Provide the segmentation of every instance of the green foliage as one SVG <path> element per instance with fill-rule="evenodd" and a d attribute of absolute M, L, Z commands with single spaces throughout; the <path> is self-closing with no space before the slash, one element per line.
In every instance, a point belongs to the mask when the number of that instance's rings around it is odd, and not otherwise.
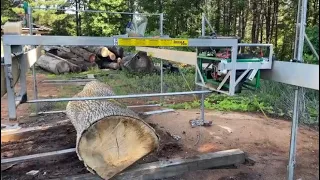
<path fill-rule="evenodd" d="M 19 17 L 12 9 L 13 5 L 11 1 L 7 0 L 1 0 L 1 25 L 2 25 L 8 21 L 16 21 L 20 18 Z"/>
<path fill-rule="evenodd" d="M 273 109 L 270 105 L 266 104 L 259 98 L 255 96 L 251 97 L 241 96 L 242 95 L 236 96 L 229 96 L 223 95 L 213 94 L 211 95 L 205 99 L 204 103 L 204 107 L 207 109 L 223 111 L 230 111 L 251 112 L 258 112 L 265 111 L 271 114 L 275 113 L 274 112 Z M 181 103 L 181 104 L 168 105 L 169 107 L 177 109 L 184 109 L 199 108 L 200 106 L 200 102 L 198 99 L 197 101 Z"/>
<path fill-rule="evenodd" d="M 83 34 L 85 35 L 96 36 L 108 36 L 115 35 L 123 33 L 126 24 L 129 20 L 130 16 L 126 15 L 115 14 L 99 13 L 93 13 L 85 12 L 87 13 L 82 13 L 83 19 Z M 123 12 L 127 10 L 127 8 L 126 4 L 124 0 L 93 0 L 88 2 L 88 10 L 101 10 L 113 12 Z"/>
<path fill-rule="evenodd" d="M 307 27 L 306 29 L 306 33 L 310 41 L 314 47 L 314 48 L 319 55 L 319 26 L 314 26 L 312 27 Z M 304 51 L 304 57 L 303 57 L 305 62 L 308 63 L 315 64 L 319 64 L 319 62 L 313 54 L 312 50 L 311 49 L 307 43 L 308 42 L 305 42 Z"/>

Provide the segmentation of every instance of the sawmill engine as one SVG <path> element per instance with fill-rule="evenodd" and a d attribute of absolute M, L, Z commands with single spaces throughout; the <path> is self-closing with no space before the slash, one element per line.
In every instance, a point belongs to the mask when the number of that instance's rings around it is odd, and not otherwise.
<path fill-rule="evenodd" d="M 199 67 L 202 72 L 203 78 L 206 83 L 211 85 L 216 88 L 223 80 L 228 73 L 230 71 L 225 68 L 228 63 L 231 63 L 231 48 L 211 47 L 200 47 L 197 49 L 198 53 L 198 58 L 197 62 Z M 260 62 L 264 61 L 265 57 L 263 55 L 262 49 L 253 48 L 249 48 L 249 52 L 244 53 L 245 51 L 239 47 L 237 57 L 237 62 Z M 245 85 L 249 75 L 251 75 L 249 71 L 235 87 L 235 93 L 240 93 L 244 85 L 249 89 L 253 90 L 252 88 L 258 88 L 259 84 L 260 76 L 256 77 L 257 80 L 256 85 L 250 87 Z M 236 80 L 243 74 L 245 70 L 236 70 Z M 229 86 L 228 87 L 228 81 L 220 88 L 223 90 L 228 90 Z M 235 38 L 237 37 L 217 37 L 210 36 L 206 37 L 200 37 L 203 38 Z M 241 39 L 237 38 L 238 39 L 238 43 L 241 43 Z"/>

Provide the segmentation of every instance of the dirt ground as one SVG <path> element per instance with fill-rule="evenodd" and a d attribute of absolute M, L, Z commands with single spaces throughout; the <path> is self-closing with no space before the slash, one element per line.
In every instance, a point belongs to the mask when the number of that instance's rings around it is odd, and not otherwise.
<path fill-rule="evenodd" d="M 252 166 L 246 165 L 241 165 L 234 168 L 195 171 L 186 173 L 177 177 L 167 178 L 174 180 L 261 180 L 278 180 L 286 179 L 286 167 L 288 162 L 290 139 L 290 122 L 285 120 L 267 118 L 259 114 L 227 112 L 207 111 L 205 115 L 206 120 L 213 121 L 212 127 L 199 127 L 191 128 L 189 121 L 200 117 L 199 110 L 179 110 L 174 112 L 166 113 L 145 117 L 145 121 L 149 123 L 155 128 L 161 139 L 160 147 L 159 151 L 152 153 L 136 163 L 144 163 L 151 162 L 163 159 L 182 157 L 182 158 L 198 154 L 237 148 L 242 150 L 255 159 L 256 163 Z M 8 158 L 76 147 L 75 142 L 76 136 L 74 128 L 63 113 L 57 114 L 43 115 L 35 117 L 28 117 L 31 111 L 26 103 L 18 107 L 18 120 L 21 127 L 47 126 L 49 124 L 56 124 L 46 130 L 38 131 L 27 136 L 17 138 L 1 143 L 1 158 Z M 54 157 L 52 158 L 43 158 L 31 161 L 9 165 L 1 165 L 2 179 L 49 179 L 88 173 L 81 162 L 78 159 L 75 153 Z M 319 179 L 319 132 L 306 127 L 300 126 L 298 131 L 297 152 L 296 179 L 307 180 L 315 180 Z M 59 88 L 55 85 L 43 85 L 39 83 L 39 95 L 43 97 L 58 94 Z M 6 97 L 1 98 L 1 123 L 10 124 L 7 120 Z M 32 95 L 32 81 L 28 76 L 28 94 Z M 141 100 L 127 101 L 127 105 L 138 104 L 144 104 Z M 39 174 L 35 176 L 25 175 L 32 170 L 39 170 Z M 136 108 L 135 111 L 140 112 L 152 110 L 154 108 Z M 179 141 L 172 138 L 173 134 L 182 138 Z M 38 75 L 38 81 L 44 80 L 45 76 Z M 174 100 L 182 101 L 184 98 L 175 98 Z"/>

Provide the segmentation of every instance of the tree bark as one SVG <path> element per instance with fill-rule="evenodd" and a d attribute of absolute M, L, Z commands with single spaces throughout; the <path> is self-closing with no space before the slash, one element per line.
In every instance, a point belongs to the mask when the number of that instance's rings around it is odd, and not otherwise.
<path fill-rule="evenodd" d="M 70 71 L 73 72 L 81 72 L 82 68 L 77 65 L 71 62 L 66 59 L 62 58 L 51 53 L 46 53 L 46 55 L 50 56 L 65 62 L 68 63 L 69 67 L 70 67 Z"/>
<path fill-rule="evenodd" d="M 102 179 L 109 179 L 124 170 L 138 160 L 155 150 L 159 147 L 159 138 L 152 127 L 139 118 L 137 114 L 115 101 L 109 100 L 90 100 L 86 101 L 71 101 L 67 104 L 66 113 L 75 128 L 77 133 L 76 148 L 77 155 L 91 173 L 99 175 Z M 103 83 L 96 81 L 92 81 L 87 83 L 83 90 L 74 97 L 108 96 L 115 95 L 109 86 Z"/>
<path fill-rule="evenodd" d="M 140 51 L 137 54 L 133 55 L 125 56 L 120 62 L 121 69 L 125 69 L 129 71 L 130 72 L 147 73 L 151 73 L 154 69 L 154 65 L 150 58 L 148 57 L 146 52 Z"/>
<path fill-rule="evenodd" d="M 102 61 L 101 68 L 104 69 L 109 69 L 118 70 L 120 67 L 119 63 L 115 62 L 110 62 L 104 61 L 103 63 Z"/>
<path fill-rule="evenodd" d="M 59 74 L 66 73 L 70 72 L 70 68 L 67 62 L 60 60 L 50 56 L 44 55 L 42 55 L 37 61 L 36 63 L 42 68 L 46 70 L 55 74 Z"/>
<path fill-rule="evenodd" d="M 79 47 L 75 46 L 71 47 L 70 46 L 70 51 L 77 55 L 81 57 L 86 61 L 93 63 L 94 63 L 96 59 L 96 55 L 95 54 L 88 51 Z"/>
<path fill-rule="evenodd" d="M 67 59 L 68 61 L 79 66 L 80 67 L 82 71 L 87 71 L 91 68 L 96 68 L 98 67 L 97 63 L 92 63 L 85 61 L 79 61 L 79 59 L 75 58 L 70 58 L 72 59 Z"/>

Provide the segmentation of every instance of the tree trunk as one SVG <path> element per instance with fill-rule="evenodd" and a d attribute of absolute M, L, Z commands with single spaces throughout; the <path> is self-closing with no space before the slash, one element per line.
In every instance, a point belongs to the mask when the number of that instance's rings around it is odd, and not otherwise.
<path fill-rule="evenodd" d="M 70 71 L 73 72 L 81 72 L 82 68 L 77 65 L 71 62 L 66 59 L 64 59 L 51 53 L 46 53 L 46 55 L 50 56 L 65 62 L 68 63 L 69 67 L 70 67 Z"/>
<path fill-rule="evenodd" d="M 142 120 L 132 111 L 126 108 L 122 105 L 113 100 L 89 100 L 87 101 L 70 101 L 66 108 L 66 114 L 71 121 L 77 132 L 76 151 L 79 158 L 91 173 L 99 175 L 102 179 L 109 179 L 119 173 L 138 160 L 155 150 L 159 147 L 159 139 L 154 129 Z M 96 81 L 92 81 L 87 83 L 83 90 L 74 97 L 111 96 L 115 94 L 113 92 L 106 84 Z"/>
<path fill-rule="evenodd" d="M 116 60 L 116 55 L 112 52 L 106 47 L 97 47 L 91 46 L 87 46 L 83 48 L 92 53 L 94 53 L 99 56 L 102 57 L 108 57 L 112 60 Z"/>
<path fill-rule="evenodd" d="M 120 57 L 121 58 L 123 58 L 124 54 L 124 51 L 122 47 L 112 46 L 113 47 L 108 47 L 108 48 L 111 52 L 115 54 L 116 58 L 116 59 Z"/>
<path fill-rule="evenodd" d="M 119 63 L 115 62 L 110 62 L 104 61 L 103 63 L 102 61 L 101 68 L 104 69 L 109 69 L 118 70 L 120 68 Z"/>
<path fill-rule="evenodd" d="M 125 69 L 129 71 L 130 72 L 149 73 L 151 73 L 154 69 L 154 65 L 150 58 L 148 57 L 146 52 L 140 51 L 137 54 L 133 55 L 126 56 L 122 59 L 121 59 L 120 63 L 119 63 L 122 69 Z"/>
<path fill-rule="evenodd" d="M 271 23 L 271 7 L 272 5 L 271 0 L 267 0 L 267 6 L 265 7 L 266 9 L 265 13 L 266 11 L 266 42 L 269 43 L 270 43 L 271 39 L 271 25 L 273 25 L 273 23 Z"/>
<path fill-rule="evenodd" d="M 95 62 L 96 58 L 95 54 L 88 51 L 79 47 L 73 46 L 74 47 L 70 47 L 70 51 L 81 57 L 86 61 L 93 63 Z"/>
<path fill-rule="evenodd" d="M 67 59 L 68 61 L 79 66 L 80 67 L 82 71 L 87 71 L 91 68 L 96 68 L 98 67 L 97 63 L 92 63 L 85 61 L 80 61 L 76 58 L 70 58 L 72 59 Z"/>
<path fill-rule="evenodd" d="M 220 21 L 221 17 L 221 5 L 220 0 L 217 0 L 217 8 L 215 22 L 215 27 L 216 33 L 220 33 L 220 25 L 221 19 Z"/>
<path fill-rule="evenodd" d="M 70 68 L 68 64 L 64 61 L 60 60 L 50 56 L 44 55 L 42 55 L 37 61 L 36 63 L 42 68 L 46 70 L 55 74 L 59 74 L 66 73 L 70 72 Z"/>

